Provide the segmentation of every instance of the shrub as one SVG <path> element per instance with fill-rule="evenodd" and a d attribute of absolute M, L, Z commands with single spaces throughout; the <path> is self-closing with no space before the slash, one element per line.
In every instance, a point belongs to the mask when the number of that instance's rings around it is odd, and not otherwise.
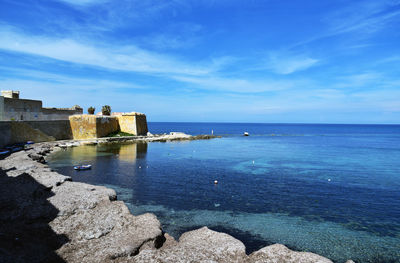
<path fill-rule="evenodd" d="M 92 114 L 92 116 L 95 112 L 95 108 L 91 106 L 91 107 L 88 108 L 88 114 Z"/>
<path fill-rule="evenodd" d="M 102 107 L 102 114 L 105 115 L 110 116 L 111 114 L 111 107 L 108 105 L 106 105 Z"/>

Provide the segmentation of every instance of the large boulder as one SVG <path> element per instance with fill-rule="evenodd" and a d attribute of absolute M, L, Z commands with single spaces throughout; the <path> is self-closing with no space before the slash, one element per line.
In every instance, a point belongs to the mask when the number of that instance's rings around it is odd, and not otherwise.
<path fill-rule="evenodd" d="M 249 257 L 249 263 L 333 263 L 328 259 L 313 253 L 305 252 L 299 252 L 293 251 L 289 249 L 285 246 L 280 244 L 275 244 L 270 246 L 265 247 L 253 253 Z"/>

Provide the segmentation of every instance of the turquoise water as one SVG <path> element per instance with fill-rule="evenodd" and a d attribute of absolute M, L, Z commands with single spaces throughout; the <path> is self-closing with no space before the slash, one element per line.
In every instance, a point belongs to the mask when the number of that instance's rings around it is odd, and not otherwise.
<path fill-rule="evenodd" d="M 176 237 L 186 231 L 206 225 L 215 230 L 227 232 L 245 243 L 248 253 L 273 243 L 282 243 L 293 249 L 318 253 L 338 262 L 344 262 L 350 258 L 358 262 L 400 262 L 400 125 L 299 125 L 277 124 L 149 123 L 150 132 L 156 133 L 183 131 L 193 134 L 210 133 L 212 129 L 215 134 L 223 134 L 224 138 L 200 141 L 77 147 L 53 154 L 49 165 L 61 173 L 72 176 L 73 180 L 108 186 L 117 190 L 119 200 L 125 201 L 134 215 L 152 211 L 159 217 L 165 231 Z M 88 162 L 94 166 L 90 171 L 75 172 L 71 165 Z M 240 135 L 246 130 L 252 136 L 246 137 Z M 214 180 L 219 182 L 216 186 Z"/>

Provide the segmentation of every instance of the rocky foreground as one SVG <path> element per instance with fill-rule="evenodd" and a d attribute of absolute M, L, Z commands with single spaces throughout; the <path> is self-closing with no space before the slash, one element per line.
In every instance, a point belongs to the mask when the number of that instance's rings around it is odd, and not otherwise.
<path fill-rule="evenodd" d="M 242 242 L 226 234 L 213 231 L 206 227 L 185 233 L 177 241 L 162 231 L 161 226 L 155 215 L 149 213 L 134 217 L 122 201 L 118 201 L 115 191 L 105 187 L 76 182 L 72 182 L 71 178 L 52 171 L 45 163 L 46 156 L 54 150 L 74 146 L 106 142 L 124 141 L 124 139 L 107 138 L 101 140 L 57 142 L 37 144 L 31 148 L 13 154 L 0 161 L 0 262 L 248 262 L 331 262 L 330 260 L 312 253 L 292 251 L 280 244 L 265 247 L 249 255 L 245 254 L 245 247 Z M 192 137 L 163 135 L 146 138 L 141 137 L 137 140 L 154 141 L 195 139 Z"/>

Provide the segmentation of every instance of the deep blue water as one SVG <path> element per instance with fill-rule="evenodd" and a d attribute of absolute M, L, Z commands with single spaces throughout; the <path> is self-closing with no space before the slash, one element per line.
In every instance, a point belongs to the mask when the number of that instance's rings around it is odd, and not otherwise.
<path fill-rule="evenodd" d="M 224 138 L 200 141 L 77 147 L 54 154 L 49 164 L 61 173 L 72 176 L 73 180 L 109 186 L 117 191 L 119 199 L 125 201 L 134 215 L 152 211 L 159 217 L 165 231 L 178 238 L 183 232 L 206 225 L 215 230 L 227 232 L 244 242 L 249 253 L 271 243 L 282 243 L 293 249 L 318 253 L 338 262 L 344 262 L 350 258 L 358 262 L 400 262 L 400 125 L 324 125 L 302 124 L 246 124 L 212 123 L 149 123 L 149 130 L 153 133 L 167 133 L 171 131 L 181 131 L 191 134 L 221 134 Z M 74 172 L 72 164 L 89 163 L 93 165 L 92 171 Z M 250 132 L 250 137 L 241 136 L 244 131 Z M 219 182 L 216 186 L 214 180 Z"/>

